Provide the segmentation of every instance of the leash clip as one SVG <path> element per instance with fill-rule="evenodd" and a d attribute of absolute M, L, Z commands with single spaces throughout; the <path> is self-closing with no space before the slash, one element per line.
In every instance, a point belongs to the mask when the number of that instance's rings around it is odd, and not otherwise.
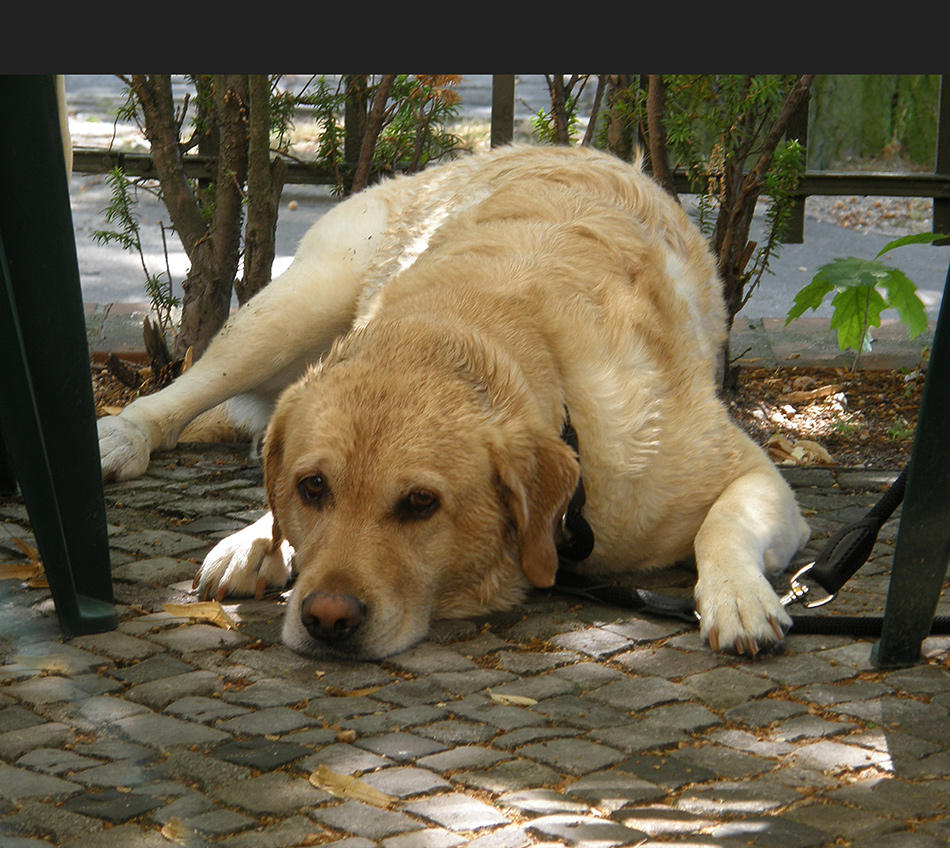
<path fill-rule="evenodd" d="M 812 589 L 799 580 L 814 568 L 815 561 L 804 566 L 791 577 L 788 591 L 780 600 L 783 607 L 798 603 L 802 604 L 809 609 L 824 606 L 835 599 L 837 593 L 831 593 L 824 597 L 809 602 L 805 601 Z"/>

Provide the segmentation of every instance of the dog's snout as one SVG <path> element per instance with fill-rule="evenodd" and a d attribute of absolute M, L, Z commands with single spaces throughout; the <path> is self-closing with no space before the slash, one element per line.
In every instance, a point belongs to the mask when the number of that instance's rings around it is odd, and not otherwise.
<path fill-rule="evenodd" d="M 366 610 L 365 605 L 355 597 L 343 594 L 332 594 L 316 591 L 304 598 L 301 607 L 301 619 L 304 626 L 313 638 L 325 642 L 337 641 L 351 635 L 362 623 Z"/>

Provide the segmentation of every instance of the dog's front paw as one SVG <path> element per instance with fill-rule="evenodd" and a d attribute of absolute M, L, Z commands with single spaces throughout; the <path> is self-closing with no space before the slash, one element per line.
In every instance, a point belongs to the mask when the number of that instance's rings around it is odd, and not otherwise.
<path fill-rule="evenodd" d="M 704 579 L 700 577 L 695 590 L 696 609 L 700 616 L 701 634 L 713 650 L 724 650 L 753 656 L 761 651 L 771 649 L 782 641 L 792 621 L 771 586 L 761 573 L 754 571 Z"/>
<path fill-rule="evenodd" d="M 195 578 L 193 585 L 202 600 L 212 598 L 220 600 L 226 596 L 248 596 L 261 597 L 268 588 L 284 588 L 292 577 L 294 550 L 285 539 L 275 548 L 272 536 L 272 523 L 270 513 L 257 522 L 222 540 L 209 552 Z"/>
<path fill-rule="evenodd" d="M 98 436 L 103 480 L 126 480 L 141 476 L 148 468 L 151 450 L 151 446 L 147 435 L 133 423 L 120 415 L 103 417 L 97 421 Z"/>

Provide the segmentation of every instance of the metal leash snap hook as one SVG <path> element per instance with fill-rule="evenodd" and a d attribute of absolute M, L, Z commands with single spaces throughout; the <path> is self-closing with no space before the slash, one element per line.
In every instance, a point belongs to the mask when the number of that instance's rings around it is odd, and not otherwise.
<path fill-rule="evenodd" d="M 825 597 L 805 603 L 812 589 L 799 580 L 810 571 L 815 565 L 815 561 L 804 566 L 791 577 L 788 591 L 780 600 L 783 607 L 793 604 L 800 603 L 809 609 L 823 606 L 835 599 L 837 593 L 831 593 Z"/>

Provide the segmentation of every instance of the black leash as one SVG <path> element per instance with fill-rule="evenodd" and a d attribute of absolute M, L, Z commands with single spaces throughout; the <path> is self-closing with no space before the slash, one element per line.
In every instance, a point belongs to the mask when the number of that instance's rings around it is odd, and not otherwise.
<path fill-rule="evenodd" d="M 906 467 L 879 501 L 865 516 L 840 529 L 828 540 L 816 560 L 800 569 L 791 577 L 789 590 L 781 599 L 783 606 L 802 604 L 809 609 L 820 607 L 833 601 L 843 586 L 867 561 L 882 527 L 903 499 L 907 474 Z M 554 590 L 585 599 L 667 617 L 674 617 L 696 624 L 698 620 L 692 600 L 604 582 L 596 582 L 578 573 L 578 564 L 590 555 L 594 544 L 593 533 L 581 513 L 584 501 L 583 487 L 579 486 L 562 522 L 563 542 L 558 546 L 559 564 Z M 793 615 L 793 629 L 795 633 L 880 636 L 883 623 L 883 616 Z M 934 620 L 930 631 L 932 635 L 950 633 L 950 616 L 938 616 Z M 565 439 L 577 450 L 576 436 L 568 421 L 565 427 Z M 818 585 L 826 594 L 822 597 L 812 600 L 812 588 L 805 579 Z"/>

